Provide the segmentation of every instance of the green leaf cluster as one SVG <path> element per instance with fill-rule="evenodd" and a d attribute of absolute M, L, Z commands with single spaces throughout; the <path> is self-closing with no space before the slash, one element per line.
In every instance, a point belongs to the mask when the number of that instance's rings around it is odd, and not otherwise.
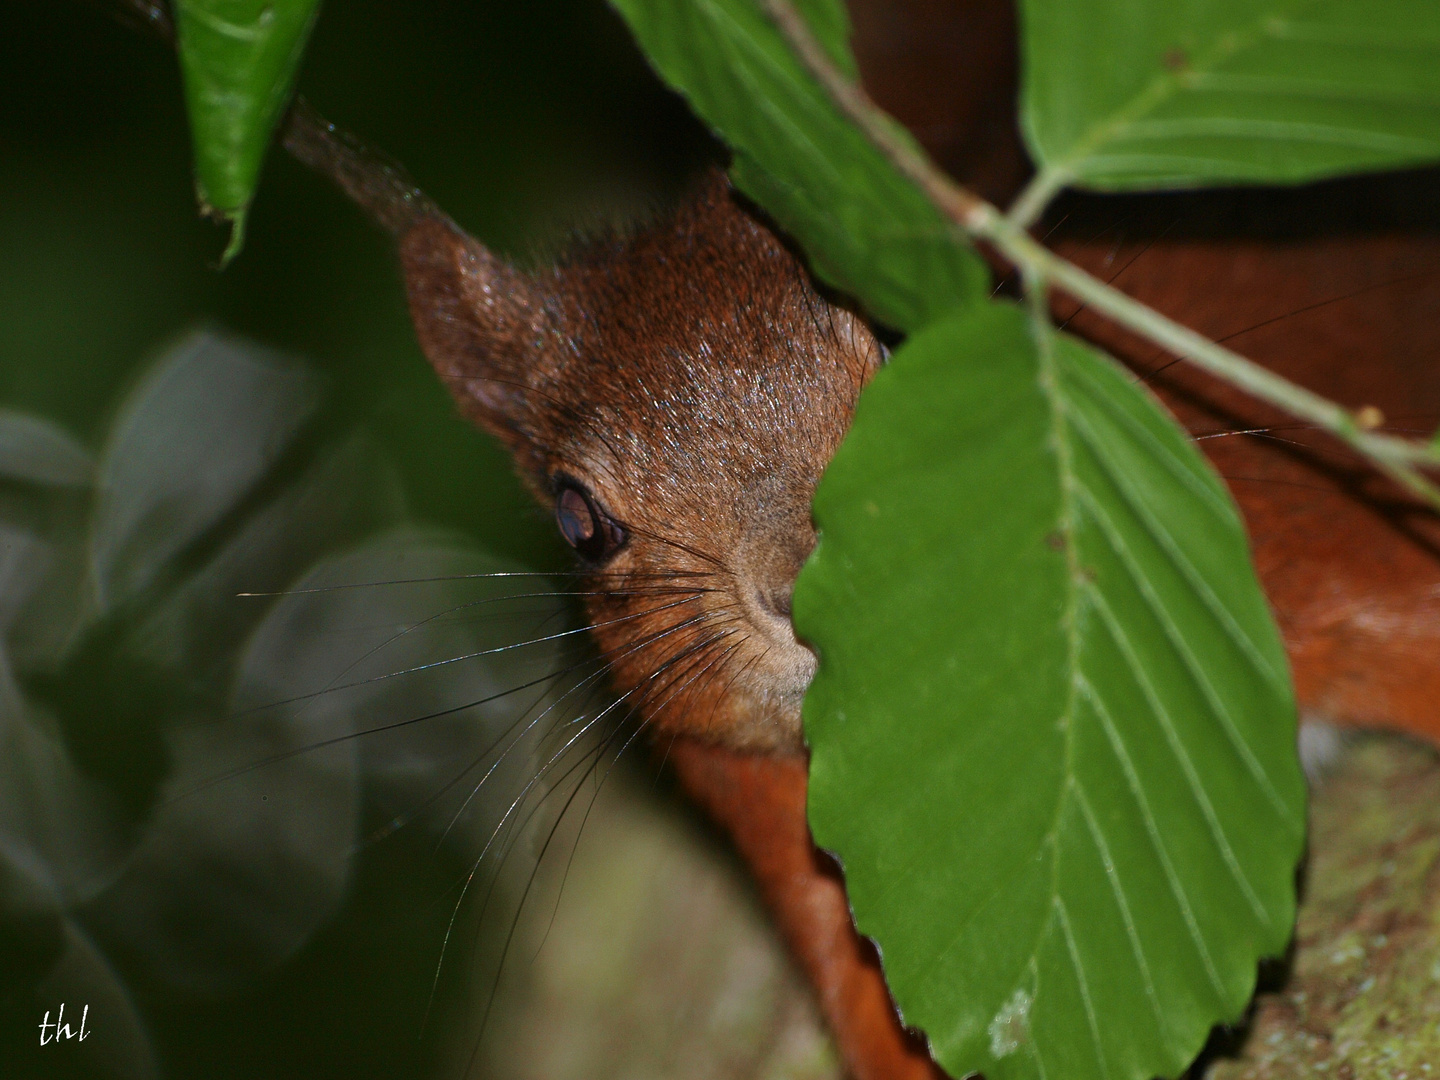
<path fill-rule="evenodd" d="M 162 1076 L 166 996 L 197 1006 L 273 980 L 352 897 L 369 806 L 416 808 L 435 835 L 457 835 L 466 853 L 495 830 L 537 769 L 539 733 L 517 730 L 534 703 L 503 691 L 548 677 L 561 661 L 553 640 L 515 652 L 516 631 L 563 621 L 565 608 L 532 574 L 515 586 L 516 567 L 447 534 L 406 524 L 398 479 L 367 437 L 325 425 L 322 382 L 313 371 L 247 342 L 199 331 L 158 358 L 120 405 L 98 456 L 42 417 L 0 408 L 0 807 L 0 916 L 13 943 L 17 923 L 35 944 L 20 960 L 48 973 L 42 986 L 92 1004 L 112 1041 L 103 1066 L 73 1075 Z M 435 794 L 458 758 L 492 770 L 491 786 L 443 805 Z M 477 621 L 472 612 L 499 603 L 506 615 Z M 525 874 L 530 856 L 522 846 L 510 859 Z M 384 747 L 354 735 L 387 730 Z M 434 665 L 435 656 L 465 656 L 467 664 Z M 455 805 L 463 799 L 470 812 L 457 824 Z M 24 969 L 7 956 L 6 979 Z"/>

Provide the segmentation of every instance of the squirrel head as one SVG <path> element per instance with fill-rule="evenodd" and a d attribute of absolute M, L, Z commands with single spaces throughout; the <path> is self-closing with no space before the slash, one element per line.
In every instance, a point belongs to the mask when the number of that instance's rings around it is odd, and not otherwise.
<path fill-rule="evenodd" d="M 790 600 L 794 580 L 816 541 L 809 506 L 818 481 L 849 425 L 858 395 L 882 359 L 882 348 L 861 318 L 818 292 L 799 260 L 736 196 L 722 172 L 711 172 L 679 209 L 632 236 L 587 244 L 557 266 L 532 275 L 507 264 L 458 227 L 392 167 L 376 162 L 323 122 L 302 112 L 292 118 L 286 144 L 297 156 L 332 176 L 396 236 L 414 323 L 422 349 L 466 416 L 502 441 L 535 496 L 550 509 L 588 577 L 588 614 L 617 692 L 657 732 L 695 737 L 741 750 L 800 750 L 800 704 L 817 660 L 791 629 Z"/>
<path fill-rule="evenodd" d="M 881 359 L 881 348 L 861 319 L 819 294 L 796 257 L 738 201 L 722 174 L 714 173 L 677 212 L 630 238 L 588 245 L 559 266 L 532 276 L 508 266 L 446 219 L 420 221 L 399 238 L 410 308 L 423 350 L 465 414 L 506 444 L 533 493 L 548 506 L 590 578 L 589 615 L 616 687 L 654 729 L 756 750 L 799 749 L 801 700 L 815 668 L 815 655 L 795 638 L 789 614 L 793 582 L 816 541 L 809 508 L 817 482 L 849 425 L 857 396 Z"/>

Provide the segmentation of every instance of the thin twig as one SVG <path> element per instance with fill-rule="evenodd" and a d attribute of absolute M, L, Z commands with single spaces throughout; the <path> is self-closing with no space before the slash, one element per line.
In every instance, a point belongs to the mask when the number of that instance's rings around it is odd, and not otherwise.
<path fill-rule="evenodd" d="M 1167 351 L 1257 398 L 1334 435 L 1411 493 L 1440 511 L 1440 488 L 1414 466 L 1440 467 L 1440 450 L 1435 445 L 1365 430 L 1355 413 L 1210 340 L 1097 279 L 1038 243 L 1021 224 L 1038 216 L 1051 184 L 1026 199 L 1011 221 L 992 204 L 952 180 L 908 140 L 899 136 L 893 120 L 875 105 L 866 92 L 834 65 L 790 0 L 760 0 L 802 62 L 844 114 L 854 122 L 901 173 L 916 183 L 940 211 L 973 238 L 985 240 L 1025 273 L 1058 288 Z"/>
<path fill-rule="evenodd" d="M 1019 194 L 1009 208 L 1006 215 L 1010 223 L 1020 229 L 1029 229 L 1040 217 L 1051 201 L 1070 181 L 1069 175 L 1060 169 L 1044 168 L 1039 171 Z"/>

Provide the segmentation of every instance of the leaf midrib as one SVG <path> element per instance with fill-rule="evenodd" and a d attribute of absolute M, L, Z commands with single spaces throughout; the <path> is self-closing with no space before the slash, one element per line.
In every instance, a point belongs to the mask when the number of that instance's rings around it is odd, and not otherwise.
<path fill-rule="evenodd" d="M 1030 965 L 1036 964 L 1041 943 L 1055 928 L 1057 917 L 1064 923 L 1059 837 L 1066 812 L 1073 801 L 1086 820 L 1100 851 L 1109 848 L 1091 817 L 1075 767 L 1076 709 L 1082 686 L 1089 685 L 1079 665 L 1082 657 L 1078 618 L 1083 596 L 1089 595 L 1091 604 L 1103 609 L 1106 604 L 1080 567 L 1078 547 L 1079 503 L 1093 496 L 1083 489 L 1074 461 L 1070 440 L 1080 438 L 1080 418 L 1072 413 L 1062 389 L 1054 335 L 1043 313 L 1032 305 L 1029 322 L 1037 343 L 1039 388 L 1051 410 L 1051 443 L 1059 471 L 1061 496 L 1057 530 L 1064 539 L 1068 591 L 1063 619 L 1068 646 L 1067 695 L 1060 719 L 1065 731 L 1063 781 L 1052 822 L 1039 848 L 1049 848 L 1051 917 L 1043 923 L 1030 950 Z M 1189 899 L 1155 833 L 1155 823 L 1147 802 L 1124 761 L 1119 762 L 1145 821 L 1147 832 L 1213 989 L 1222 1001 L 1228 996 L 1197 924 Z M 1222 857 L 1252 912 L 1268 927 L 1272 918 L 1253 890 L 1205 796 L 1199 798 L 1207 826 L 1222 850 Z M 1116 898 L 1135 962 L 1139 968 L 1151 1008 L 1161 1015 L 1157 994 L 1123 894 Z M 1100 1072 L 1108 1077 L 1108 1063 L 1096 1028 L 1086 980 L 1067 925 L 1065 929 L 1067 950 L 1083 995 Z M 1173 741 L 1176 733 L 1167 730 L 1169 747 L 1178 757 L 1193 793 L 1197 780 Z M 1102 719 L 1113 752 L 1120 733 Z M 1098 716 L 1105 710 L 1092 686 L 1088 695 Z M 1113 888 L 1122 888 L 1106 866 L 1106 876 Z M 1159 714 L 1158 703 L 1150 699 L 1151 708 Z M 1186 474 L 1183 481 L 1199 480 Z M 1147 699 L 1154 697 L 1147 687 Z"/>

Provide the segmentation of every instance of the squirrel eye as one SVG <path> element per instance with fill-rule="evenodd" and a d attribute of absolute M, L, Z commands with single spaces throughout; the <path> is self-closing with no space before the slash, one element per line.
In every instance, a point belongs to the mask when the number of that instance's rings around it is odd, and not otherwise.
<path fill-rule="evenodd" d="M 608 559 L 622 546 L 627 538 L 624 529 L 605 513 L 586 489 L 575 481 L 564 478 L 559 481 L 555 503 L 557 525 L 564 539 L 587 561 L 597 563 Z"/>

